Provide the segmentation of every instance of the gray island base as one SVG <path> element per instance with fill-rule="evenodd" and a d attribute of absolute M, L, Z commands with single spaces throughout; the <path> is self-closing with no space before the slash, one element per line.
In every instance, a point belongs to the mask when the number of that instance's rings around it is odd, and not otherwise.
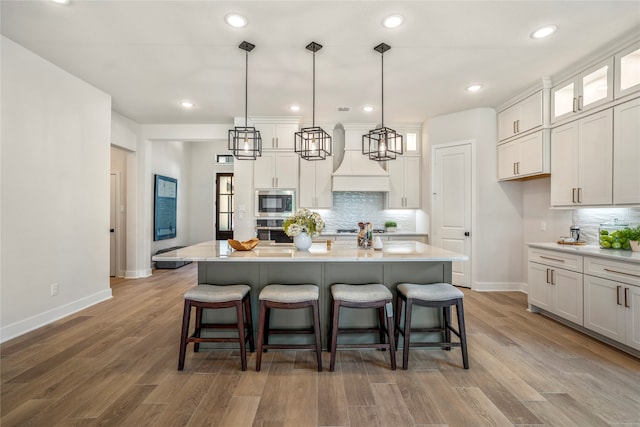
<path fill-rule="evenodd" d="M 328 348 L 327 339 L 329 327 L 330 299 L 330 286 L 337 283 L 358 284 L 381 283 L 390 289 L 394 296 L 397 284 L 405 282 L 425 284 L 442 282 L 451 283 L 452 262 L 467 261 L 466 256 L 418 242 L 402 241 L 387 242 L 381 251 L 359 249 L 352 244 L 334 244 L 328 250 L 326 244 L 314 243 L 308 251 L 297 251 L 292 245 L 284 244 L 259 245 L 251 251 L 233 251 L 225 241 L 207 242 L 154 256 L 153 261 L 193 261 L 198 263 L 198 284 L 247 284 L 251 286 L 251 301 L 255 334 L 258 329 L 257 325 L 260 290 L 270 284 L 313 284 L 319 287 L 319 304 L 323 350 Z M 271 325 L 277 328 L 298 328 L 311 325 L 311 310 L 272 310 Z M 340 318 L 341 326 L 371 326 L 377 323 L 376 310 L 345 309 Z M 441 321 L 440 309 L 414 308 L 413 325 L 425 327 L 439 326 Z M 204 321 L 235 321 L 235 313 L 230 309 L 226 310 L 205 311 Z M 283 342 L 306 343 L 312 338 L 308 336 L 283 335 L 271 338 L 271 342 Z M 375 334 L 347 337 L 348 342 L 374 342 L 377 338 Z M 234 345 L 216 344 L 201 345 L 201 348 L 228 348 Z M 440 336 L 434 336 L 433 341 L 439 340 Z M 417 338 L 431 340 L 426 336 Z"/>

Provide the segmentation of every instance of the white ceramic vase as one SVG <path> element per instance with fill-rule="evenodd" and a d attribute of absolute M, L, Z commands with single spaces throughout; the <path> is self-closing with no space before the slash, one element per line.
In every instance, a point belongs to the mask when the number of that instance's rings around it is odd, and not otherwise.
<path fill-rule="evenodd" d="M 629 241 L 631 248 L 632 251 L 635 252 L 640 252 L 640 241 Z"/>
<path fill-rule="evenodd" d="M 310 247 L 312 243 L 312 238 L 305 232 L 301 232 L 301 233 L 295 236 L 294 237 L 293 239 L 294 245 L 298 251 L 307 251 Z"/>

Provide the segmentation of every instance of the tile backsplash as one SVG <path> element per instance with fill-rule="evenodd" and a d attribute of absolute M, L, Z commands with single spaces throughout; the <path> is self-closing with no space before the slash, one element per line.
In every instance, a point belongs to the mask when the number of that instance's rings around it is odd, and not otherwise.
<path fill-rule="evenodd" d="M 405 209 L 385 209 L 385 193 L 381 192 L 333 192 L 333 209 L 329 210 L 317 210 L 321 215 L 325 222 L 327 231 L 332 231 L 339 229 L 357 228 L 358 222 L 371 222 L 374 228 L 379 229 L 384 228 L 385 221 L 392 220 L 397 223 L 399 231 L 408 232 L 415 232 L 416 216 L 415 210 Z"/>
<path fill-rule="evenodd" d="M 598 237 L 600 224 L 610 222 L 617 219 L 619 223 L 626 223 L 632 226 L 636 226 L 640 225 L 640 208 L 594 208 L 590 209 L 578 209 L 574 210 L 572 216 L 573 224 L 580 226 L 581 232 L 581 240 L 585 240 L 589 244 L 597 245 L 599 241 Z"/>

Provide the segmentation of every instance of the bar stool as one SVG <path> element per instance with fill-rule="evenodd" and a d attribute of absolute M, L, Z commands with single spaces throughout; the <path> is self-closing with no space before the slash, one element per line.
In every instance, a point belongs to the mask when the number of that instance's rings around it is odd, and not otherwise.
<path fill-rule="evenodd" d="M 271 349 L 315 349 L 317 358 L 317 371 L 322 372 L 321 341 L 318 301 L 319 297 L 319 288 L 315 285 L 308 284 L 292 285 L 271 284 L 264 287 L 259 295 L 260 304 L 259 319 L 258 344 L 256 362 L 256 371 L 260 371 L 261 367 L 262 352 Z M 269 323 L 271 309 L 297 309 L 311 307 L 313 319 L 312 327 L 305 329 L 271 329 Z M 269 334 L 315 334 L 315 344 L 268 344 Z"/>
<path fill-rule="evenodd" d="M 403 369 L 408 369 L 409 347 L 439 347 L 449 350 L 453 347 L 461 347 L 464 369 L 469 369 L 463 305 L 463 293 L 451 284 L 445 283 L 427 284 L 423 285 L 419 284 L 402 283 L 397 286 L 397 310 L 395 320 L 396 328 L 395 332 L 397 345 L 399 333 L 403 335 L 404 339 L 403 354 Z M 437 328 L 411 328 L 411 321 L 413 304 L 424 307 L 441 307 L 443 312 L 444 326 Z M 410 342 L 410 332 L 440 332 L 444 334 L 444 342 Z M 451 326 L 451 308 L 455 304 L 458 321 L 458 331 Z M 405 314 L 404 327 L 400 328 L 403 300 L 405 304 Z M 451 332 L 458 336 L 459 342 L 451 342 Z"/>
<path fill-rule="evenodd" d="M 242 371 L 246 371 L 247 367 L 246 356 L 246 342 L 248 338 L 251 353 L 254 351 L 254 343 L 249 292 L 251 288 L 247 285 L 198 285 L 186 292 L 184 296 L 185 300 L 180 345 L 178 369 L 183 371 L 187 344 L 193 341 L 194 345 L 194 352 L 199 352 L 199 343 L 212 342 L 237 342 L 240 346 Z M 211 309 L 230 308 L 236 307 L 237 323 L 202 323 L 202 309 Z M 202 329 L 238 329 L 238 337 L 201 337 Z M 195 329 L 192 335 L 188 337 L 191 311 L 191 307 L 195 307 L 196 311 Z"/>
<path fill-rule="evenodd" d="M 393 318 L 392 295 L 388 288 L 381 284 L 354 285 L 344 284 L 333 284 L 331 288 L 332 301 L 331 306 L 330 349 L 331 353 L 330 366 L 330 371 L 334 372 L 336 353 L 337 348 L 366 348 L 389 349 L 391 369 L 395 371 L 396 367 L 395 349 L 396 351 Z M 376 308 L 378 312 L 378 327 L 370 328 L 363 327 L 351 328 L 339 328 L 339 315 L 341 307 L 356 308 Z M 380 342 L 369 344 L 338 344 L 338 333 L 379 333 Z M 389 343 L 385 343 L 385 334 L 388 338 Z M 385 319 L 385 309 L 386 311 L 386 322 Z"/>

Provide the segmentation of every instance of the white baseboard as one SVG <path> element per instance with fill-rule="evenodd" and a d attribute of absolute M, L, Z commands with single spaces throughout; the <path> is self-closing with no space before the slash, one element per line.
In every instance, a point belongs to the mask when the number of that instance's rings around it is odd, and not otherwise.
<path fill-rule="evenodd" d="M 78 300 L 50 310 L 6 326 L 0 328 L 0 343 L 6 341 L 24 334 L 89 307 L 112 298 L 111 288 L 92 295 L 82 298 Z"/>
<path fill-rule="evenodd" d="M 150 277 L 152 274 L 152 270 L 153 269 L 149 268 L 148 269 L 138 270 L 129 270 L 125 272 L 124 277 L 124 278 L 131 279 Z"/>
<path fill-rule="evenodd" d="M 477 282 L 473 284 L 472 288 L 474 291 L 485 292 L 503 292 L 514 291 L 519 292 L 528 293 L 528 284 L 520 282 Z"/>

